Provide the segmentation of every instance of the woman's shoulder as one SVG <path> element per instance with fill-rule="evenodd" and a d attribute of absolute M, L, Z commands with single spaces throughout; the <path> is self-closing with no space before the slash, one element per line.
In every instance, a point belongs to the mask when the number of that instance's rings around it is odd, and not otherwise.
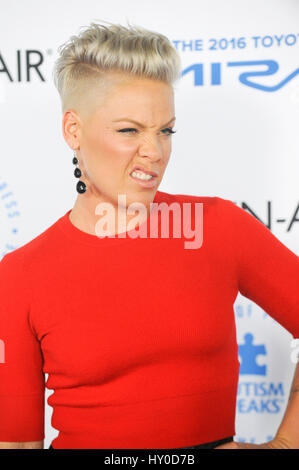
<path fill-rule="evenodd" d="M 229 211 L 234 211 L 234 208 L 237 207 L 235 203 L 228 199 L 217 196 L 205 196 L 201 195 L 181 194 L 183 193 L 176 194 L 166 193 L 168 192 L 157 191 L 155 200 L 157 203 L 162 202 L 173 203 L 171 202 L 186 203 L 203 203 L 207 207 L 215 207 Z"/>
<path fill-rule="evenodd" d="M 50 257 L 54 255 L 55 247 L 57 248 L 57 244 L 60 232 L 58 228 L 62 217 L 56 220 L 56 221 L 46 228 L 40 233 L 22 245 L 4 254 L 0 260 L 1 269 L 7 269 L 12 270 L 17 269 L 25 264 L 27 265 L 31 264 L 34 260 L 38 260 L 40 258 Z"/>

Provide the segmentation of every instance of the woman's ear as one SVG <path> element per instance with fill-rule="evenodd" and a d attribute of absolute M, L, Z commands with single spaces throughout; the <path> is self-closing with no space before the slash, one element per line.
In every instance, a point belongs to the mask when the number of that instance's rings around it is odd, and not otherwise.
<path fill-rule="evenodd" d="M 80 147 L 80 119 L 76 111 L 72 110 L 73 109 L 68 109 L 64 114 L 62 120 L 62 130 L 64 138 L 67 143 L 72 150 L 76 149 Z"/>

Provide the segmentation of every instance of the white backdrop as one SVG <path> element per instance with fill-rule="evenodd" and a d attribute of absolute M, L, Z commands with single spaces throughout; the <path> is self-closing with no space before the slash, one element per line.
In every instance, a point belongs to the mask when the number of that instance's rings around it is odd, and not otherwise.
<path fill-rule="evenodd" d="M 57 56 L 57 47 L 92 21 L 103 20 L 126 24 L 126 20 L 165 34 L 172 41 L 182 57 L 184 75 L 176 88 L 176 130 L 171 158 L 159 190 L 173 193 L 225 197 L 257 215 L 284 244 L 298 255 L 299 251 L 299 197 L 298 182 L 299 160 L 299 0 L 174 0 L 129 1 L 115 0 L 71 0 L 44 2 L 36 0 L 0 0 L 0 125 L 1 133 L 0 156 L 0 257 L 29 241 L 48 227 L 74 205 L 76 194 L 71 151 L 62 137 L 60 101 L 51 76 L 54 61 Z M 260 443 L 269 440 L 276 432 L 286 407 L 295 364 L 291 359 L 293 337 L 258 306 L 239 294 L 234 305 L 241 366 L 236 421 L 236 440 Z M 52 409 L 46 403 L 46 449 L 59 432 L 51 426 Z M 37 68 L 26 66 L 26 59 L 29 64 L 39 64 Z M 46 399 L 53 391 L 46 390 Z"/>

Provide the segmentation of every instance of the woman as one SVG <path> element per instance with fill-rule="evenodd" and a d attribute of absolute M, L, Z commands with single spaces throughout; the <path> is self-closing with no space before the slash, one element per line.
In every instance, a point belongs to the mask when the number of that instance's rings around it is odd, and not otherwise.
<path fill-rule="evenodd" d="M 55 67 L 55 80 L 62 102 L 64 139 L 72 151 L 78 194 L 74 206 L 45 231 L 25 245 L 6 255 L 0 263 L 1 335 L 6 347 L 6 362 L 1 364 L 0 397 L 1 414 L 0 437 L 3 445 L 42 448 L 44 436 L 44 374 L 48 373 L 47 388 L 54 390 L 47 403 L 53 407 L 52 426 L 60 432 L 49 448 L 157 449 L 200 448 L 299 448 L 299 435 L 293 424 L 299 417 L 298 394 L 292 392 L 288 411 L 273 441 L 259 445 L 233 443 L 239 365 L 233 305 L 239 291 L 262 307 L 295 336 L 299 337 L 298 295 L 299 275 L 299 259 L 260 222 L 228 200 L 218 197 L 205 197 L 165 193 L 158 190 L 170 156 L 175 117 L 173 84 L 180 76 L 180 58 L 166 36 L 144 29 L 110 24 L 109 27 L 93 23 L 63 46 Z M 186 230 L 196 224 L 195 238 L 204 227 L 204 239 L 195 247 L 186 247 Z M 158 229 L 158 236 L 152 236 L 151 228 Z M 166 224 L 169 232 L 161 236 Z M 298 366 L 297 373 L 294 390 L 298 383 Z"/>

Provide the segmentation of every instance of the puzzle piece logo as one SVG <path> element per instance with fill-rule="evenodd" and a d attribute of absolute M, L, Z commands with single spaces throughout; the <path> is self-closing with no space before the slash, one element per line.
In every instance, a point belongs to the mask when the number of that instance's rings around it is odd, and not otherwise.
<path fill-rule="evenodd" d="M 259 355 L 266 355 L 266 350 L 264 344 L 258 345 L 253 345 L 254 337 L 251 333 L 246 333 L 244 336 L 244 344 L 238 345 L 238 353 L 241 358 L 240 370 L 240 374 L 262 375 L 266 375 L 266 365 L 261 366 L 256 363 L 256 357 Z"/>

